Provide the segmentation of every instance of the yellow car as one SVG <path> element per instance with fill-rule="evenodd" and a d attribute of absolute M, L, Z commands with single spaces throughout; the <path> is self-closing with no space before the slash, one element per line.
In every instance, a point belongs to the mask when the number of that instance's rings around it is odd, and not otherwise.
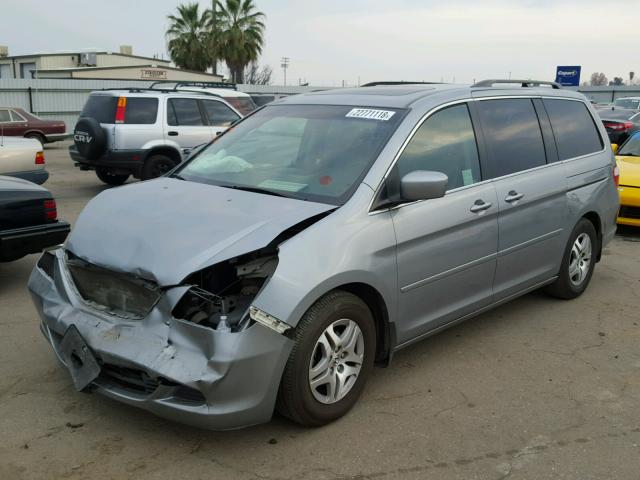
<path fill-rule="evenodd" d="M 628 225 L 640 227 L 640 132 L 636 132 L 617 151 L 616 158 L 619 171 L 619 179 L 620 209 L 617 220 L 618 224 Z M 614 151 L 616 151 L 615 144 Z"/>

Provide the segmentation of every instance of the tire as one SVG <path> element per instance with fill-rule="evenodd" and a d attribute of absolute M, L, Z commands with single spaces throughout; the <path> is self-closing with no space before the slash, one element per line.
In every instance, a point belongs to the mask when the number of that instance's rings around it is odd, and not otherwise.
<path fill-rule="evenodd" d="M 599 247 L 599 240 L 594 226 L 589 220 L 582 218 L 574 228 L 572 232 L 564 254 L 558 278 L 555 282 L 546 288 L 547 293 L 560 299 L 573 299 L 581 295 L 587 288 L 593 274 L 596 261 L 596 257 Z M 585 245 L 586 239 L 588 239 L 589 251 L 585 253 L 587 249 Z M 582 251 L 578 246 L 582 244 Z M 580 267 L 584 264 L 584 269 Z"/>
<path fill-rule="evenodd" d="M 96 168 L 96 174 L 99 179 L 106 184 L 113 186 L 120 186 L 126 182 L 130 175 L 128 174 L 115 174 L 111 169 L 105 168 Z"/>
<path fill-rule="evenodd" d="M 148 157 L 145 162 L 142 172 L 142 180 L 147 180 L 160 177 L 175 167 L 177 164 L 171 157 L 161 154 L 155 154 Z"/>
<path fill-rule="evenodd" d="M 295 330 L 295 344 L 291 352 L 282 377 L 276 407 L 280 414 L 304 426 L 321 426 L 341 417 L 349 411 L 358 399 L 363 389 L 367 378 L 373 368 L 376 346 L 376 331 L 373 317 L 367 305 L 359 298 L 347 292 L 337 290 L 326 295 L 316 302 L 305 314 Z M 345 335 L 343 347 L 336 355 L 334 351 L 325 351 L 325 345 L 332 345 L 326 333 L 330 327 L 335 335 Z M 315 389 L 311 387 L 310 378 L 342 378 L 344 385 L 342 391 L 337 388 L 331 389 L 331 383 L 318 382 Z M 362 360 L 359 372 L 345 377 L 345 372 L 357 370 L 357 361 L 349 361 L 350 357 Z M 320 368 L 315 376 L 311 374 L 312 367 L 321 367 L 327 364 L 327 368 Z M 351 342 L 347 341 L 347 329 L 350 325 L 354 334 L 350 336 Z M 358 326 L 361 336 L 357 337 L 357 331 L 352 323 Z M 321 362 L 326 353 L 327 363 Z M 349 349 L 349 343 L 355 347 Z M 335 365 L 333 371 L 330 365 Z"/>
<path fill-rule="evenodd" d="M 25 138 L 35 139 L 39 141 L 44 148 L 46 141 L 46 140 L 44 136 L 42 134 L 34 132 L 32 132 L 25 134 Z"/>
<path fill-rule="evenodd" d="M 83 117 L 78 120 L 74 129 L 74 143 L 80 155 L 88 160 L 94 160 L 102 156 L 106 149 L 107 143 L 107 137 L 101 125 L 94 119 L 90 117 Z"/>

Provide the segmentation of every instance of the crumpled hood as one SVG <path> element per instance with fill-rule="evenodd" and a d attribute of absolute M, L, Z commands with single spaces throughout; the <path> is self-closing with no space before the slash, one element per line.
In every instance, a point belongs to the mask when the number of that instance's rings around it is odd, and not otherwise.
<path fill-rule="evenodd" d="M 106 190 L 89 202 L 79 217 L 71 234 L 67 239 L 66 248 L 74 254 L 91 263 L 117 271 L 129 273 L 154 281 L 163 286 L 175 285 L 193 272 L 227 259 L 265 247 L 284 230 L 316 215 L 332 210 L 335 206 L 225 188 L 167 178 Z"/>

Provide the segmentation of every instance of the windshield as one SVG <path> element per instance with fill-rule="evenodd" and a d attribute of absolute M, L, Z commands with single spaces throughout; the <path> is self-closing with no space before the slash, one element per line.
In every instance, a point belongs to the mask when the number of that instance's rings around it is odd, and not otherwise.
<path fill-rule="evenodd" d="M 640 131 L 630 137 L 621 147 L 617 155 L 625 155 L 640 156 Z"/>
<path fill-rule="evenodd" d="M 223 186 L 266 191 L 289 197 L 340 205 L 352 194 L 401 120 L 404 112 L 398 109 L 356 108 L 348 106 L 304 105 L 272 105 L 264 108 L 235 126 L 184 166 L 179 173 L 180 178 Z"/>
<path fill-rule="evenodd" d="M 616 107 L 628 109 L 639 109 L 640 107 L 640 99 L 635 99 L 621 98 L 623 99 L 619 99 L 615 100 L 614 104 Z"/>

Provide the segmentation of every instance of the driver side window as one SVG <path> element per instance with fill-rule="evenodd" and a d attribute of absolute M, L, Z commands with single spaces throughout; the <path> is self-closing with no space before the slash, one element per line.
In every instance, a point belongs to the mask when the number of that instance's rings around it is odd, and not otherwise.
<path fill-rule="evenodd" d="M 410 172 L 418 170 L 442 172 L 448 176 L 447 191 L 479 182 L 481 178 L 480 165 L 475 135 L 468 109 L 467 104 L 460 104 L 439 111 L 427 119 L 416 132 L 406 147 L 398 161 L 396 167 L 398 180 Z"/>

